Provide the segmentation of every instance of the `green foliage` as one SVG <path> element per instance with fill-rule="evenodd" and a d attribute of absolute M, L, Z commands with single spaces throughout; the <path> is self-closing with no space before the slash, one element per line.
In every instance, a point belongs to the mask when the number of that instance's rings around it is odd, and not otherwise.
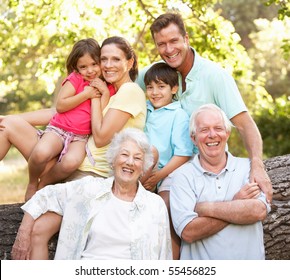
<path fill-rule="evenodd" d="M 220 63 L 230 71 L 242 85 L 241 91 L 247 93 L 248 89 L 243 90 L 244 85 L 249 85 L 252 77 L 251 70 L 251 64 L 245 51 L 239 43 L 239 39 L 231 23 L 220 16 L 213 9 L 216 0 L 196 1 L 165 0 L 159 1 L 150 0 L 128 1 L 120 1 L 112 0 L 107 3 L 97 1 L 43 0 L 28 1 L 20 0 L 11 0 L 0 5 L 0 34 L 3 39 L 0 43 L 0 64 L 3 69 L 0 74 L 1 97 L 0 114 L 12 113 L 44 107 L 50 107 L 53 103 L 53 97 L 57 92 L 56 84 L 65 76 L 65 60 L 73 45 L 76 41 L 85 37 L 95 37 L 100 43 L 106 36 L 121 35 L 127 38 L 132 44 L 138 55 L 140 68 L 159 58 L 150 33 L 149 27 L 154 19 L 160 14 L 169 10 L 179 10 L 184 17 L 192 45 L 203 55 Z M 253 104 L 252 99 L 248 104 Z M 245 100 L 249 99 L 246 95 Z"/>
<path fill-rule="evenodd" d="M 285 0 L 269 0 L 265 2 L 265 5 L 269 6 L 273 4 L 276 4 L 274 5 L 278 6 L 278 18 L 282 20 L 286 17 L 290 17 L 290 5 L 289 1 Z"/>
<path fill-rule="evenodd" d="M 254 63 L 254 71 L 264 80 L 266 89 L 275 99 L 283 94 L 290 95 L 290 68 L 289 61 L 283 57 L 283 52 L 282 47 L 284 38 L 288 37 L 290 41 L 290 17 L 281 21 L 275 18 L 271 21 L 264 19 L 258 19 L 254 21 L 258 31 L 249 35 L 253 43 L 253 47 L 248 50 L 249 55 Z"/>
<path fill-rule="evenodd" d="M 286 18 L 290 18 L 290 4 L 289 0 L 269 0 L 265 2 L 265 5 L 269 6 L 274 5 L 278 7 L 278 19 L 283 21 Z M 289 59 L 290 55 L 290 41 L 289 37 L 283 40 L 284 44 L 282 46 L 282 50 L 284 51 L 284 55 L 285 59 Z M 289 36 L 289 32 L 288 30 L 288 34 Z"/>
<path fill-rule="evenodd" d="M 242 16 L 254 17 L 260 11 L 254 4 L 255 0 L 223 0 L 218 7 L 217 0 L 136 0 L 89 0 L 85 1 L 67 0 L 7 0 L 0 4 L 0 100 L 0 114 L 6 114 L 27 111 L 52 106 L 62 80 L 66 74 L 65 61 L 74 43 L 79 40 L 91 36 L 101 43 L 105 37 L 116 35 L 124 36 L 133 46 L 138 56 L 140 68 L 154 61 L 160 60 L 152 39 L 149 28 L 154 19 L 159 15 L 167 11 L 179 11 L 184 18 L 191 44 L 201 55 L 219 63 L 229 71 L 235 77 L 242 95 L 251 113 L 256 114 L 260 109 L 258 105 L 262 100 L 267 108 L 272 101 L 264 87 L 266 76 L 256 75 L 257 67 L 253 68 L 253 63 L 246 50 L 241 43 L 241 38 L 231 21 L 231 17 L 225 18 L 224 10 L 227 5 L 229 11 L 233 11 L 234 3 L 238 8 L 231 15 L 235 17 Z M 239 136 L 234 133 L 231 139 L 234 154 L 241 155 L 245 153 L 243 146 L 239 141 Z M 247 30 L 255 25 L 248 20 L 243 20 L 241 26 L 249 26 Z M 283 49 L 287 50 L 289 45 L 285 44 Z M 244 5 L 245 1 L 249 1 L 249 5 Z"/>
<path fill-rule="evenodd" d="M 284 95 L 268 105 L 267 107 L 263 107 L 255 116 L 255 120 L 260 131 L 263 139 L 264 147 L 264 151 L 265 157 L 271 157 L 290 153 L 290 143 L 289 139 L 290 133 L 290 96 Z"/>
<path fill-rule="evenodd" d="M 235 27 L 236 31 L 241 37 L 241 44 L 247 49 L 252 46 L 252 42 L 248 35 L 253 32 L 256 32 L 257 30 L 254 20 L 260 18 L 264 18 L 270 20 L 277 16 L 278 8 L 275 6 L 264 6 L 264 0 L 256 1 L 258 0 L 223 0 L 215 6 L 221 11 L 221 15 L 232 22 Z"/>
<path fill-rule="evenodd" d="M 229 151 L 234 155 L 237 156 L 244 157 L 248 157 L 248 154 L 241 137 L 237 129 L 233 128 L 229 139 L 228 142 Z"/>
<path fill-rule="evenodd" d="M 103 26 L 100 18 L 101 10 L 91 1 L 84 3 L 78 1 L 58 0 L 46 0 L 26 1 L 22 0 L 14 1 L 11 0 L 0 4 L 0 32 L 1 36 L 0 47 L 0 64 L 3 71 L 0 72 L 0 97 L 1 103 L 0 110 L 0 114 L 14 113 L 17 112 L 51 106 L 53 101 L 52 95 L 55 94 L 55 87 L 61 77 L 66 74 L 65 63 L 66 58 L 71 49 L 73 44 L 78 40 L 87 37 L 99 37 L 107 35 L 102 28 L 96 28 L 96 26 Z"/>

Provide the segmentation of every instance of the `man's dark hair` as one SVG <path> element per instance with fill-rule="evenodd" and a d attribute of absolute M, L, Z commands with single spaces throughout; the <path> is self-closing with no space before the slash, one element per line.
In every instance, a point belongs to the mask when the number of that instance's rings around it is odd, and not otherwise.
<path fill-rule="evenodd" d="M 159 32 L 163 29 L 167 27 L 172 23 L 178 26 L 180 32 L 182 36 L 185 36 L 186 35 L 186 31 L 184 23 L 182 18 L 180 14 L 176 13 L 165 13 L 156 18 L 150 28 L 151 33 L 153 40 L 154 38 L 154 34 Z"/>

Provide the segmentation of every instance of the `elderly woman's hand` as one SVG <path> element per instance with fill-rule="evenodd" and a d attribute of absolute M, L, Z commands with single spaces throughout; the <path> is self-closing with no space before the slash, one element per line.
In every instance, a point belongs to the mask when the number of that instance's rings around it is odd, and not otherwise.
<path fill-rule="evenodd" d="M 19 230 L 14 243 L 11 254 L 12 259 L 17 260 L 27 260 L 29 259 L 30 249 L 30 234 L 27 234 L 27 232 L 20 230 Z"/>
<path fill-rule="evenodd" d="M 12 249 L 11 255 L 12 259 L 17 260 L 28 260 L 29 258 L 30 253 L 31 249 L 31 234 L 33 227 L 34 223 L 34 219 L 27 213 L 25 213 L 22 222 L 20 226 L 14 243 Z"/>

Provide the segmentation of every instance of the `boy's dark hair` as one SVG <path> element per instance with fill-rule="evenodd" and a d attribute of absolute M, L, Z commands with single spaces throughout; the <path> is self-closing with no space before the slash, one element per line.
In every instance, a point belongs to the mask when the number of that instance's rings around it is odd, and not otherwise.
<path fill-rule="evenodd" d="M 163 29 L 166 28 L 172 23 L 178 26 L 179 30 L 181 35 L 184 36 L 186 35 L 186 31 L 184 23 L 182 18 L 180 14 L 176 13 L 165 13 L 156 18 L 150 28 L 151 34 L 153 39 L 155 40 L 154 38 L 154 34 L 159 32 Z"/>
<path fill-rule="evenodd" d="M 161 81 L 169 85 L 172 89 L 174 86 L 178 86 L 178 76 L 177 71 L 165 63 L 161 62 L 160 62 L 153 64 L 147 71 L 144 77 L 144 82 L 146 86 L 153 82 L 157 83 Z"/>
<path fill-rule="evenodd" d="M 87 38 L 89 39 L 83 39 L 75 43 L 72 50 L 67 59 L 66 63 L 67 73 L 68 75 L 74 71 L 78 71 L 77 67 L 77 63 L 79 59 L 80 58 L 86 54 L 89 54 L 99 65 L 100 61 L 100 47 L 97 41 L 92 38 Z"/>

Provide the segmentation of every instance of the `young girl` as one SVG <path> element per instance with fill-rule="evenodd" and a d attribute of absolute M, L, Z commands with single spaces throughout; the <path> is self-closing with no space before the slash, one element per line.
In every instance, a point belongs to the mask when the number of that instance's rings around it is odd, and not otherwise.
<path fill-rule="evenodd" d="M 100 79 L 101 71 L 99 64 L 100 50 L 99 44 L 92 38 L 77 41 L 67 59 L 66 66 L 68 74 L 67 78 L 63 81 L 62 86 L 57 98 L 56 105 L 57 113 L 53 116 L 40 139 L 33 150 L 28 160 L 29 180 L 25 196 L 26 201 L 40 188 L 49 183 L 53 183 L 66 178 L 81 164 L 85 157 L 86 153 L 85 145 L 91 132 L 91 99 L 96 98 L 101 98 L 101 105 L 103 109 L 106 106 L 110 97 L 110 92 L 108 87 L 105 82 Z M 52 167 L 51 160 L 54 159 L 53 163 L 58 162 L 48 176 L 40 183 L 41 174 Z M 61 162 L 67 172 L 58 172 L 57 164 Z M 94 86 L 89 85 L 93 82 Z M 113 95 L 113 87 L 111 91 Z"/>

